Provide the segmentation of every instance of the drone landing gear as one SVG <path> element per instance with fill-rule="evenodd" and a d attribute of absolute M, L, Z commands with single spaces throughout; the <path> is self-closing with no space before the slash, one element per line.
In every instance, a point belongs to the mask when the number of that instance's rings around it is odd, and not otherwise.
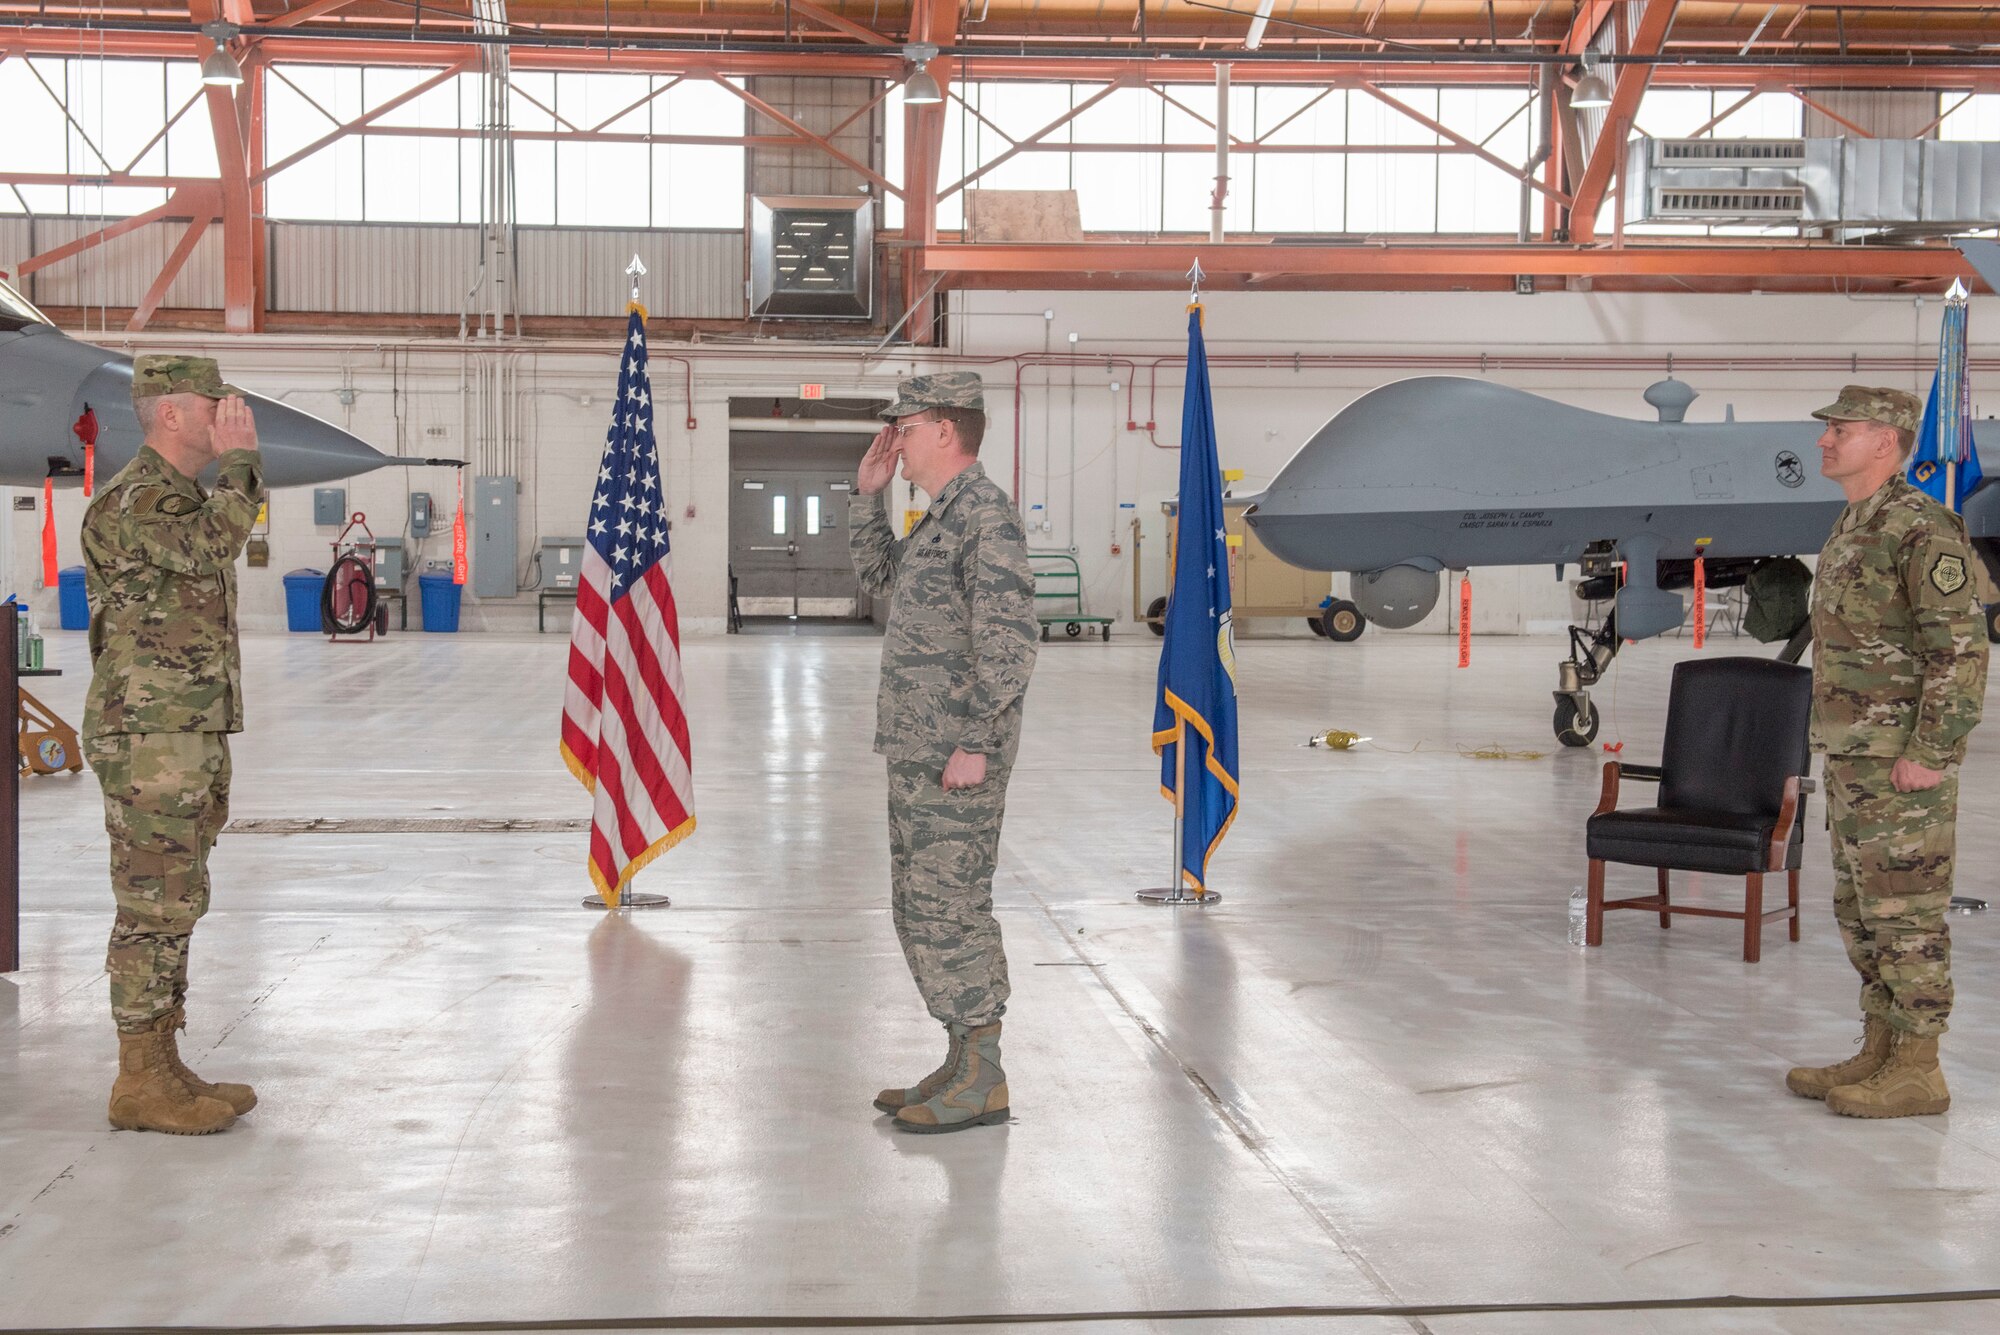
<path fill-rule="evenodd" d="M 1590 691 L 1616 655 L 1620 646 L 1614 610 L 1607 613 L 1600 629 L 1593 634 L 1575 626 L 1569 627 L 1570 657 L 1558 664 L 1559 686 L 1553 693 L 1555 704 L 1553 727 L 1556 738 L 1563 746 L 1580 748 L 1589 746 L 1598 733 L 1600 718 L 1590 698 Z"/>

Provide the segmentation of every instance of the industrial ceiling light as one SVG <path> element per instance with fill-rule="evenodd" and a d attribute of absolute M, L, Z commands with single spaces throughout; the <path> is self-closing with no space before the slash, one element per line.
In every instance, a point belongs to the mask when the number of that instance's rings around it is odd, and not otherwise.
<path fill-rule="evenodd" d="M 1608 107 L 1612 100 L 1611 91 L 1606 80 L 1597 73 L 1598 57 L 1592 53 L 1585 53 L 1582 58 L 1583 74 L 1572 91 L 1571 104 L 1574 109 L 1591 109 Z"/>
<path fill-rule="evenodd" d="M 903 48 L 903 53 L 916 67 L 904 86 L 904 102 L 906 106 L 934 105 L 943 102 L 943 94 L 935 78 L 928 73 L 926 65 L 939 54 L 939 47 L 927 44 L 911 44 Z"/>
<path fill-rule="evenodd" d="M 225 22 L 214 22 L 202 26 L 202 32 L 215 43 L 215 49 L 201 61 L 200 72 L 203 85 L 217 87 L 239 87 L 244 81 L 242 69 L 226 45 L 241 32 L 237 25 Z"/>

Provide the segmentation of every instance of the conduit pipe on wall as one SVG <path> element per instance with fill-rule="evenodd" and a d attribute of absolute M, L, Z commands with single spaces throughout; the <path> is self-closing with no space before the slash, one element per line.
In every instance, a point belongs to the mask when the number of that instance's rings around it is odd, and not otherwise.
<path fill-rule="evenodd" d="M 1484 375 L 1505 371 L 1577 370 L 1613 373 L 1680 372 L 1823 374 L 1857 377 L 1863 373 L 1921 375 L 1936 369 L 1933 357 L 1897 354 L 1724 354 L 1688 356 L 1676 353 L 1608 354 L 1492 353 L 1338 353 L 1238 354 L 1210 352 L 1210 368 L 1421 372 Z M 922 353 L 924 363 L 969 368 L 1012 366 L 1014 496 L 1021 496 L 1023 371 L 1031 367 L 1092 366 L 1109 371 L 1120 366 L 1128 370 L 1128 430 L 1138 429 L 1130 416 L 1134 383 L 1141 368 L 1149 374 L 1156 394 L 1159 370 L 1185 365 L 1185 354 L 1153 355 L 1118 352 L 981 354 Z M 690 432 L 697 426 L 693 411 L 693 362 L 766 362 L 800 353 L 797 349 L 717 348 L 673 354 L 651 352 L 652 361 L 677 361 L 684 369 Z M 258 338 L 256 349 L 323 353 L 346 350 L 382 351 L 382 341 L 280 340 Z M 545 356 L 606 357 L 603 346 L 538 343 L 521 348 L 484 350 L 488 354 L 533 351 Z M 809 351 L 817 361 L 868 364 L 865 349 L 848 352 Z M 2000 356 L 1972 356 L 1967 369 L 1976 374 L 2000 374 Z M 409 349 L 450 351 L 458 344 L 412 342 Z M 461 397 L 466 375 L 461 354 Z M 461 438 L 467 429 L 462 402 Z"/>
<path fill-rule="evenodd" d="M 1532 213 L 1535 193 L 1533 182 L 1536 173 L 1552 155 L 1554 119 L 1553 94 L 1555 71 L 1552 66 L 1544 66 L 1537 73 L 1537 93 L 1540 128 L 1540 142 L 1526 165 L 1522 179 L 1517 242 L 1525 244 L 1532 238 Z"/>

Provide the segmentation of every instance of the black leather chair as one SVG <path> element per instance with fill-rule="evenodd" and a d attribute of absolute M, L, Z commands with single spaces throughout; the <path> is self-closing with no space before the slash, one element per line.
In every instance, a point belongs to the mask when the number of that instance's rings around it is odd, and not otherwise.
<path fill-rule="evenodd" d="M 1611 909 L 1657 911 L 1661 928 L 1670 927 L 1672 913 L 1738 919 L 1744 922 L 1744 961 L 1758 962 L 1763 925 L 1789 917 L 1791 940 L 1797 941 L 1804 796 L 1813 786 L 1807 777 L 1811 674 L 1808 668 L 1761 658 L 1726 657 L 1682 662 L 1674 670 L 1660 767 L 1606 763 L 1600 802 L 1587 824 L 1588 884 L 1587 945 L 1601 946 L 1604 911 Z M 1672 869 L 1744 876 L 1747 901 L 1742 912 L 1672 904 L 1669 879 Z M 1606 862 L 1658 868 L 1657 894 L 1606 901 L 1603 894 Z M 1657 807 L 1617 810 L 1623 779 L 1659 782 Z M 1788 906 L 1767 912 L 1763 908 L 1763 875 L 1788 872 Z"/>

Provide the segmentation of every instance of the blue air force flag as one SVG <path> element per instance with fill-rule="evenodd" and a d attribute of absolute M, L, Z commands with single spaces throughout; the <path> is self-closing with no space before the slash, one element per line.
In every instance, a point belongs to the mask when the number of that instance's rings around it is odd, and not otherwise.
<path fill-rule="evenodd" d="M 1959 441 L 1963 456 L 1958 462 L 1954 482 L 1955 495 L 1948 503 L 1945 496 L 1945 468 L 1939 457 L 1941 410 L 1939 399 L 1939 382 L 1944 376 L 1934 377 L 1907 477 L 1913 485 L 1954 510 L 1962 510 L 1966 498 L 1983 479 L 1970 413 L 1963 402 L 1955 407 L 1960 416 Z"/>
<path fill-rule="evenodd" d="M 1189 314 L 1189 344 L 1182 422 L 1181 465 L 1176 539 L 1170 561 L 1172 579 L 1164 621 L 1164 640 L 1159 667 L 1153 745 L 1162 758 L 1162 787 L 1170 801 L 1179 789 L 1179 812 L 1184 822 L 1181 875 L 1187 887 L 1204 891 L 1207 863 L 1234 818 L 1238 797 L 1238 751 L 1229 565 L 1216 436 L 1199 306 Z"/>

